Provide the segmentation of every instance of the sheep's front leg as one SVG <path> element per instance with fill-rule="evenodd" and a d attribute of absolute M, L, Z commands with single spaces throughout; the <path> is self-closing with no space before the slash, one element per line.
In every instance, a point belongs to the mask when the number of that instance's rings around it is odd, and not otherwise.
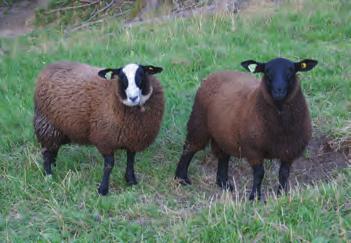
<path fill-rule="evenodd" d="M 128 185 L 136 185 L 137 183 L 137 182 L 134 171 L 135 153 L 136 152 L 133 152 L 127 151 L 127 166 L 125 176 L 126 181 Z"/>
<path fill-rule="evenodd" d="M 262 181 L 264 177 L 264 167 L 262 161 L 260 162 L 262 163 L 250 163 L 252 168 L 253 174 L 253 185 L 252 190 L 249 197 L 249 200 L 254 200 L 257 195 L 257 200 L 261 200 L 261 187 Z"/>
<path fill-rule="evenodd" d="M 98 191 L 101 195 L 105 195 L 108 193 L 109 187 L 109 178 L 112 170 L 114 166 L 114 156 L 113 154 L 111 155 L 104 155 L 104 169 L 102 181 L 98 189 Z"/>
<path fill-rule="evenodd" d="M 291 162 L 289 161 L 290 162 L 285 161 L 281 161 L 281 163 L 279 173 L 279 184 L 277 192 L 277 195 L 281 195 L 283 189 L 286 193 L 287 192 L 288 186 L 288 180 L 290 172 Z"/>

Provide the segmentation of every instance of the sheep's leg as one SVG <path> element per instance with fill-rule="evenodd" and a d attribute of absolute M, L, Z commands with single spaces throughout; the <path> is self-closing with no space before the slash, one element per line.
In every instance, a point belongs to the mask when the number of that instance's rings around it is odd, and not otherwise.
<path fill-rule="evenodd" d="M 192 151 L 188 149 L 186 145 L 184 145 L 183 153 L 182 154 L 176 170 L 175 179 L 179 180 L 179 183 L 183 185 L 191 184 L 191 182 L 189 178 L 188 177 L 188 168 L 191 161 L 196 152 L 197 151 Z"/>
<path fill-rule="evenodd" d="M 127 166 L 125 176 L 126 181 L 128 185 L 136 185 L 137 183 L 137 182 L 134 171 L 135 153 L 136 152 L 133 152 L 127 151 Z"/>
<path fill-rule="evenodd" d="M 188 176 L 188 168 L 191 161 L 196 152 L 204 148 L 207 144 L 209 140 L 209 134 L 207 130 L 206 122 L 206 117 L 205 113 L 202 108 L 199 104 L 196 98 L 193 107 L 187 126 L 187 135 L 185 143 L 183 147 L 183 151 L 175 173 L 175 179 L 179 180 L 179 183 L 183 185 L 192 184 Z"/>
<path fill-rule="evenodd" d="M 58 150 L 50 150 L 46 148 L 44 148 L 42 152 L 43 159 L 44 161 L 43 165 L 44 169 L 46 175 L 52 175 L 52 171 L 51 166 L 53 163 L 55 166 L 55 161 L 57 156 Z"/>
<path fill-rule="evenodd" d="M 253 176 L 253 185 L 252 190 L 249 197 L 249 200 L 254 200 L 256 196 L 259 201 L 261 198 L 261 186 L 262 180 L 264 176 L 264 168 L 263 163 L 258 163 L 260 164 L 252 164 Z"/>
<path fill-rule="evenodd" d="M 39 112 L 36 106 L 35 110 L 34 121 L 34 129 L 38 140 L 41 144 L 42 150 L 42 154 L 44 162 L 43 165 L 46 175 L 52 175 L 51 164 L 56 165 L 55 162 L 60 146 L 70 142 L 69 138 L 64 135 L 61 131 L 51 124 L 49 120 Z"/>
<path fill-rule="evenodd" d="M 101 195 L 105 195 L 108 193 L 109 185 L 109 178 L 112 170 L 114 166 L 114 158 L 113 154 L 111 155 L 104 155 L 104 171 L 102 181 L 98 189 L 98 191 Z"/>
<path fill-rule="evenodd" d="M 218 186 L 225 190 L 229 190 L 232 191 L 233 189 L 233 185 L 229 182 L 228 177 L 228 170 L 229 160 L 230 156 L 224 152 L 222 150 L 214 140 L 212 138 L 211 142 L 211 146 L 213 154 L 218 158 L 218 162 L 217 177 L 216 182 Z"/>
<path fill-rule="evenodd" d="M 281 195 L 283 189 L 286 193 L 287 192 L 288 186 L 287 184 L 290 172 L 291 162 L 281 161 L 281 163 L 279 173 L 279 184 L 277 192 L 277 195 Z"/>
<path fill-rule="evenodd" d="M 217 185 L 219 185 L 222 189 L 227 190 L 233 191 L 233 186 L 228 180 L 228 167 L 230 155 L 224 154 L 224 155 L 218 158 L 218 162 L 217 179 Z"/>

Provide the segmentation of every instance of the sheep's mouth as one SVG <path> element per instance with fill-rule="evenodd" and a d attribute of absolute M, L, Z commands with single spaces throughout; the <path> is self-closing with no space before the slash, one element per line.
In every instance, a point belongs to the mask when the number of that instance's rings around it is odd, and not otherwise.
<path fill-rule="evenodd" d="M 278 102 L 280 102 L 284 101 L 287 96 L 287 91 L 279 92 L 275 92 L 273 90 L 271 94 L 273 101 Z"/>
<path fill-rule="evenodd" d="M 122 102 L 124 105 L 131 107 L 136 107 L 140 105 L 141 103 L 140 98 L 139 101 L 135 102 L 131 101 L 128 99 L 123 99 Z"/>
<path fill-rule="evenodd" d="M 131 98 L 127 96 L 126 98 L 122 99 L 121 100 L 124 105 L 131 107 L 135 107 L 144 105 L 151 97 L 153 93 L 153 89 L 154 88 L 150 87 L 150 90 L 148 94 L 143 95 L 142 93 L 135 99 L 135 97 Z M 135 100 L 133 101 L 134 98 Z"/>

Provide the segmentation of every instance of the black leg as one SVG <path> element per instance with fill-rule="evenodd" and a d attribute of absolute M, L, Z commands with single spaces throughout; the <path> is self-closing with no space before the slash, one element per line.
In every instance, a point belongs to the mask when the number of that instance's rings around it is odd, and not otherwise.
<path fill-rule="evenodd" d="M 51 175 L 52 173 L 51 165 L 54 164 L 55 166 L 55 162 L 58 150 L 53 152 L 48 150 L 49 149 L 44 148 L 42 152 L 44 163 L 43 165 L 44 169 L 46 175 Z"/>
<path fill-rule="evenodd" d="M 189 178 L 188 177 L 188 168 L 191 161 L 195 153 L 195 152 L 186 150 L 188 149 L 184 146 L 183 152 L 182 154 L 176 170 L 175 179 L 178 179 L 180 184 L 184 185 L 191 184 L 191 182 Z"/>
<path fill-rule="evenodd" d="M 233 186 L 228 180 L 228 165 L 230 156 L 228 155 L 222 155 L 218 160 L 217 180 L 217 185 L 219 185 L 222 189 L 231 191 L 233 190 Z"/>
<path fill-rule="evenodd" d="M 136 185 L 137 183 L 137 181 L 134 172 L 135 153 L 136 152 L 133 152 L 127 151 L 127 166 L 125 176 L 126 181 L 128 185 Z"/>
<path fill-rule="evenodd" d="M 263 164 L 257 164 L 252 166 L 253 172 L 253 185 L 252 190 L 249 197 L 249 200 L 254 200 L 257 195 L 257 199 L 260 200 L 261 198 L 261 186 L 262 180 L 264 176 L 264 168 Z"/>
<path fill-rule="evenodd" d="M 291 163 L 282 161 L 281 162 L 279 173 L 279 184 L 277 192 L 277 195 L 281 195 L 283 189 L 285 193 L 286 191 L 287 193 L 287 184 L 290 172 L 290 169 Z"/>
<path fill-rule="evenodd" d="M 101 195 L 105 195 L 108 193 L 109 185 L 109 180 L 110 174 L 113 168 L 114 164 L 114 156 L 112 155 L 108 155 L 104 156 L 104 169 L 102 181 L 98 189 L 98 191 Z"/>

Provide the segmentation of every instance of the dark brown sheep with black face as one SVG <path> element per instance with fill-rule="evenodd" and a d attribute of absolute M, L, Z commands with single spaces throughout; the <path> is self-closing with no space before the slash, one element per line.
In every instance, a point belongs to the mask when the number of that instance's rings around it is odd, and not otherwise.
<path fill-rule="evenodd" d="M 245 73 L 235 72 L 220 72 L 212 74 L 203 82 L 196 95 L 194 106 L 188 124 L 188 130 L 183 152 L 176 170 L 176 177 L 183 184 L 191 184 L 188 175 L 188 167 L 192 158 L 196 152 L 204 148 L 210 140 L 213 152 L 218 159 L 217 183 L 221 188 L 232 189 L 232 185 L 228 181 L 228 163 L 230 155 L 246 158 L 253 169 L 253 187 L 249 199 L 253 200 L 256 195 L 260 200 L 261 194 L 261 183 L 264 176 L 263 159 L 279 159 L 281 163 L 279 174 L 279 180 L 278 195 L 282 189 L 287 190 L 287 181 L 292 162 L 302 154 L 311 137 L 311 123 L 309 111 L 296 73 L 300 71 L 309 71 L 316 65 L 317 61 L 307 59 L 297 63 L 281 58 L 277 58 L 265 63 L 261 63 L 251 60 L 243 62 L 242 66 L 250 71 L 263 73 L 262 81 L 257 80 L 254 76 Z"/>
<path fill-rule="evenodd" d="M 103 178 L 98 190 L 100 194 L 104 195 L 108 193 L 109 177 L 114 165 L 114 151 L 118 149 L 127 150 L 127 167 L 125 177 L 128 184 L 132 185 L 137 183 L 134 172 L 134 161 L 135 153 L 146 149 L 155 139 L 159 131 L 164 109 L 164 99 L 162 87 L 157 79 L 152 75 L 161 72 L 162 68 L 158 67 L 129 64 L 119 69 L 104 69 L 84 64 L 68 62 L 59 62 L 47 66 L 38 77 L 35 94 L 35 107 L 34 126 L 36 135 L 43 149 L 44 169 L 47 175 L 51 175 L 51 164 L 54 164 L 60 146 L 67 143 L 86 144 L 94 145 L 104 157 L 104 169 Z"/>

